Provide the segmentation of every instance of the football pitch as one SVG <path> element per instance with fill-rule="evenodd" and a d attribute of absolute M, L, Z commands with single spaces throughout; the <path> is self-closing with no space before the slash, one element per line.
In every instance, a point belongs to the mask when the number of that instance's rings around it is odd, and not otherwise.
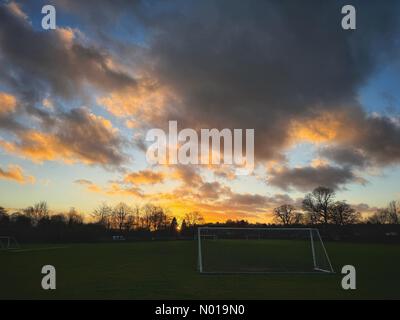
<path fill-rule="evenodd" d="M 400 245 L 378 244 L 325 243 L 336 274 L 227 274 L 204 275 L 197 272 L 197 241 L 150 241 L 148 242 L 131 242 L 84 244 L 47 244 L 25 245 L 20 249 L 11 251 L 0 251 L 0 299 L 361 299 L 400 299 Z M 357 271 L 357 290 L 343 290 L 341 286 L 341 266 L 350 264 L 355 266 Z M 42 290 L 41 285 L 42 276 L 41 270 L 44 265 L 53 265 L 56 269 L 57 290 Z M 244 246 L 246 252 L 242 252 L 243 256 L 249 255 L 249 246 Z M 241 252 L 238 248 L 237 256 L 240 262 Z"/>

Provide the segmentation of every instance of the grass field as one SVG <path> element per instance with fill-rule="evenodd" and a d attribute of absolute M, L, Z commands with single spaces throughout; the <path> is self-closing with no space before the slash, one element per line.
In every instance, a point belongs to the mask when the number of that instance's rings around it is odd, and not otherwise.
<path fill-rule="evenodd" d="M 336 271 L 346 264 L 353 264 L 357 269 L 357 290 L 345 291 L 341 288 L 341 274 L 289 275 L 202 275 L 196 271 L 197 255 L 197 243 L 193 241 L 171 241 L 169 242 L 140 242 L 134 243 L 29 245 L 18 251 L 0 251 L 0 299 L 31 299 L 35 298 L 58 299 L 283 299 L 287 298 L 308 299 L 345 299 L 368 298 L 387 299 L 400 298 L 400 245 L 333 243 L 326 244 L 331 259 Z M 41 267 L 47 264 L 55 265 L 57 272 L 57 289 L 48 291 L 41 290 Z"/>
<path fill-rule="evenodd" d="M 310 239 L 299 240 L 277 239 L 253 239 L 248 240 L 240 239 L 220 239 L 216 240 L 202 240 L 202 264 L 204 273 L 312 273 L 316 272 L 314 267 L 311 243 Z M 331 271 L 329 263 L 320 242 L 313 242 L 314 253 L 316 261 L 316 267 L 327 271 Z"/>

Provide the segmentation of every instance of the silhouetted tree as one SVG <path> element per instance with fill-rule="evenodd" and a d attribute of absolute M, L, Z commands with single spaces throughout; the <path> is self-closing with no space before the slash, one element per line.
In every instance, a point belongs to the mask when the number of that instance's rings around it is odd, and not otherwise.
<path fill-rule="evenodd" d="M 178 232 L 178 223 L 176 217 L 173 217 L 172 221 L 171 219 L 170 227 L 170 231 L 172 235 L 176 235 Z"/>
<path fill-rule="evenodd" d="M 35 225 L 39 224 L 40 221 L 44 219 L 48 219 L 49 215 L 49 212 L 47 204 L 44 200 L 41 202 L 37 203 L 25 209 L 24 210 L 24 214 L 31 219 L 32 223 Z"/>
<path fill-rule="evenodd" d="M 113 211 L 112 207 L 106 204 L 107 203 L 102 203 L 98 208 L 93 211 L 92 216 L 93 217 L 95 218 L 96 222 L 104 226 L 108 229 L 110 229 L 111 225 L 111 220 Z"/>
<path fill-rule="evenodd" d="M 303 209 L 308 215 L 311 224 L 320 223 L 325 223 L 325 224 L 329 223 L 330 217 L 330 208 L 334 201 L 335 193 L 332 189 L 324 187 L 318 187 L 308 194 L 305 197 L 302 204 Z"/>
<path fill-rule="evenodd" d="M 368 222 L 374 224 L 385 224 L 389 223 L 389 219 L 388 212 L 386 208 L 381 208 L 383 209 L 379 209 L 372 215 L 367 219 Z"/>
<path fill-rule="evenodd" d="M 30 217 L 20 213 L 21 212 L 14 212 L 10 217 L 10 221 L 15 224 L 16 227 L 22 227 L 24 228 L 29 227 L 32 225 L 33 225 L 32 219 Z"/>
<path fill-rule="evenodd" d="M 192 226 L 196 226 L 196 225 L 204 223 L 204 217 L 197 211 L 191 211 L 193 212 L 186 213 L 184 218 L 186 222 L 187 225 Z"/>
<path fill-rule="evenodd" d="M 129 232 L 134 229 L 135 225 L 135 217 L 131 211 L 130 211 L 128 215 L 125 220 L 124 225 L 124 230 L 127 232 Z"/>
<path fill-rule="evenodd" d="M 2 207 L 0 207 L 0 226 L 2 226 L 3 224 L 3 226 L 7 225 L 10 219 L 6 209 Z"/>
<path fill-rule="evenodd" d="M 391 201 L 388 206 L 387 208 L 389 220 L 389 223 L 394 224 L 399 224 L 400 218 L 400 203 L 399 203 L 395 201 Z"/>
<path fill-rule="evenodd" d="M 185 220 L 184 218 L 181 224 L 180 232 L 182 235 L 186 235 L 187 231 L 187 225 Z"/>
<path fill-rule="evenodd" d="M 49 221 L 53 224 L 62 225 L 66 226 L 67 224 L 67 217 L 63 214 L 55 214 L 51 216 L 50 215 Z"/>
<path fill-rule="evenodd" d="M 355 224 L 361 221 L 361 214 L 344 201 L 338 201 L 331 205 L 330 210 L 330 217 L 333 223 L 337 225 Z"/>
<path fill-rule="evenodd" d="M 275 220 L 276 221 L 281 224 L 286 225 L 296 224 L 300 224 L 302 219 L 302 215 L 300 212 L 296 212 L 294 206 L 289 204 L 284 204 L 274 209 L 273 212 Z"/>
<path fill-rule="evenodd" d="M 144 228 L 148 230 L 153 231 L 166 230 L 170 224 L 170 218 L 163 208 L 159 206 L 155 206 L 151 204 L 148 204 L 143 207 L 143 215 L 141 218 L 141 223 Z"/>
<path fill-rule="evenodd" d="M 368 222 L 375 224 L 399 224 L 400 220 L 400 207 L 399 203 L 395 201 L 391 201 L 386 208 L 382 208 L 377 210 L 373 215 L 368 218 Z"/>
<path fill-rule="evenodd" d="M 81 225 L 83 222 L 83 218 L 72 206 L 66 216 L 66 221 L 68 225 L 68 226 L 72 227 L 76 225 Z"/>
<path fill-rule="evenodd" d="M 128 217 L 131 213 L 131 211 L 130 207 L 126 204 L 122 202 L 115 206 L 112 212 L 112 221 L 113 227 L 120 230 L 121 231 L 123 230 Z"/>

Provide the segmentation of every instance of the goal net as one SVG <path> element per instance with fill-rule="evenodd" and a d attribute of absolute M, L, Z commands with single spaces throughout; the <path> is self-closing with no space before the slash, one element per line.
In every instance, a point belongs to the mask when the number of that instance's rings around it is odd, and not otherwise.
<path fill-rule="evenodd" d="M 19 245 L 15 237 L 7 236 L 0 236 L 0 250 L 18 249 L 19 247 Z"/>
<path fill-rule="evenodd" d="M 308 228 L 240 228 L 218 227 L 198 227 L 198 268 L 201 273 L 334 273 L 332 266 L 318 229 Z"/>

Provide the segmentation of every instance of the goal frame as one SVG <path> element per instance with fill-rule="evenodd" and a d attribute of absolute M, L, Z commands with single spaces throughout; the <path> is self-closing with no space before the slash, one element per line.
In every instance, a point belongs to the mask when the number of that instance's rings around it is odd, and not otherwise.
<path fill-rule="evenodd" d="M 335 274 L 335 272 L 321 236 L 317 228 L 287 228 L 281 227 L 277 228 L 265 227 L 266 228 L 258 227 L 254 228 L 244 227 L 197 227 L 198 259 L 197 268 L 200 274 Z M 276 231 L 303 231 L 309 233 L 310 244 L 314 271 L 259 271 L 255 272 L 237 271 L 226 271 L 220 272 L 204 271 L 203 265 L 202 252 L 202 245 L 201 241 L 203 237 L 201 233 L 202 230 L 258 230 L 269 231 L 267 230 Z M 329 266 L 329 270 L 323 269 L 317 267 L 313 232 L 315 232 L 317 236 L 316 240 L 320 241 L 321 245 Z"/>
<path fill-rule="evenodd" d="M 19 249 L 20 247 L 19 243 L 18 242 L 15 237 L 11 236 L 0 236 L 0 250 L 10 250 Z M 6 246 L 5 246 L 3 242 L 5 239 L 7 243 Z M 15 246 L 13 247 L 11 247 L 11 245 L 13 242 Z"/>

